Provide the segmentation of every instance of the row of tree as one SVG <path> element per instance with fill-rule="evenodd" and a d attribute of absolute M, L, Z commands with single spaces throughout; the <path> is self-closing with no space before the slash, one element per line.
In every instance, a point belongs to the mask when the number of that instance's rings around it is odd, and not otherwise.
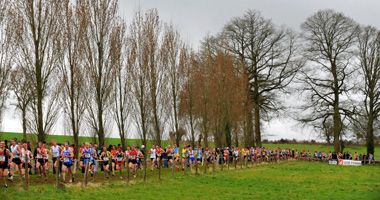
<path fill-rule="evenodd" d="M 66 129 L 73 137 L 77 147 L 79 142 L 79 136 L 86 132 L 96 137 L 100 145 L 105 144 L 105 138 L 116 123 L 123 148 L 128 137 L 129 127 L 134 126 L 145 145 L 150 138 L 160 145 L 163 138 L 169 138 L 178 145 L 186 138 L 194 145 L 203 143 L 206 147 L 211 140 L 216 146 L 251 145 L 261 146 L 262 124 L 279 115 L 287 106 L 283 99 L 285 94 L 299 95 L 305 99 L 296 105 L 303 110 L 294 117 L 301 122 L 317 128 L 329 138 L 333 138 L 335 151 L 342 151 L 342 137 L 349 132 L 364 135 L 370 153 L 374 153 L 374 137 L 380 114 L 380 34 L 376 28 L 360 26 L 350 18 L 332 10 L 319 11 L 307 19 L 302 25 L 302 34 L 297 34 L 288 28 L 276 26 L 258 12 L 249 10 L 242 16 L 234 18 L 228 22 L 220 33 L 204 38 L 197 52 L 184 42 L 175 27 L 160 20 L 157 10 L 138 11 L 129 25 L 118 15 L 118 0 L 16 0 L 10 3 L 0 0 L 0 104 L 3 112 L 6 99 L 13 93 L 17 108 L 21 114 L 24 136 L 27 132 L 36 133 L 39 141 L 44 141 L 60 116 L 64 117 Z M 302 92 L 294 92 L 294 87 Z"/>

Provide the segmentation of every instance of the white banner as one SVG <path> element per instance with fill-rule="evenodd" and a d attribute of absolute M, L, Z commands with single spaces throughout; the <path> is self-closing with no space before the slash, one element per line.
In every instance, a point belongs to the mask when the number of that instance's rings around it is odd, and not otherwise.
<path fill-rule="evenodd" d="M 337 165 L 338 163 L 338 161 L 336 160 L 329 160 L 329 164 L 332 165 Z"/>
<path fill-rule="evenodd" d="M 361 166 L 362 164 L 362 162 L 361 161 L 349 160 L 339 159 L 338 162 L 339 165 L 350 166 Z"/>

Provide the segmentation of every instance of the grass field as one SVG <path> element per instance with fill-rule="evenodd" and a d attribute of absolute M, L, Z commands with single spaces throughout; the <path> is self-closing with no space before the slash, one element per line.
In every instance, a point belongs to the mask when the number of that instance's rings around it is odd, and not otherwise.
<path fill-rule="evenodd" d="M 291 148 L 300 151 L 305 150 L 305 151 L 309 150 L 313 152 L 316 151 L 323 151 L 327 152 L 329 151 L 333 151 L 333 146 L 324 144 L 264 144 L 265 147 L 270 148 Z M 66 141 L 73 142 L 72 136 L 56 135 L 49 135 L 47 141 L 55 140 L 59 143 L 62 143 Z M 346 146 L 345 151 L 352 153 L 357 152 L 362 153 L 366 153 L 366 146 Z M 5 132 L 0 134 L 0 139 L 5 139 L 18 138 L 20 141 L 22 138 L 22 134 L 18 133 Z M 115 145 L 120 143 L 120 138 L 106 138 L 106 143 Z M 131 145 L 134 144 L 139 145 L 143 142 L 137 139 L 127 139 L 127 143 Z M 80 137 L 80 143 L 88 142 L 92 142 L 94 138 L 88 137 Z M 375 158 L 380 160 L 380 146 L 375 146 Z M 28 141 L 37 141 L 36 135 L 28 134 Z M 163 145 L 165 146 L 167 145 L 167 141 L 163 141 Z M 152 142 L 149 142 L 148 146 L 151 146 Z"/>
<path fill-rule="evenodd" d="M 160 183 L 157 179 L 149 179 L 147 183 L 137 182 L 128 184 L 125 182 L 117 180 L 90 183 L 86 189 L 79 185 L 66 185 L 64 189 L 59 190 L 55 189 L 53 184 L 39 184 L 35 186 L 31 186 L 29 191 L 25 192 L 21 187 L 11 187 L 5 190 L 1 188 L 0 192 L 3 199 L 113 199 L 183 199 L 297 199 L 380 199 L 380 166 L 374 166 L 350 167 L 335 166 L 317 162 L 288 161 L 278 164 L 264 164 L 245 169 L 217 171 L 214 175 L 209 174 L 197 176 L 193 175 L 184 175 L 178 172 L 174 178 L 168 174 L 163 173 L 163 179 Z"/>

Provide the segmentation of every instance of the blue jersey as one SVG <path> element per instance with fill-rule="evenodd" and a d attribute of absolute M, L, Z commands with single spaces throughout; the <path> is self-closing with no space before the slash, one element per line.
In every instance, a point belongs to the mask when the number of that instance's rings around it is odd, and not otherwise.
<path fill-rule="evenodd" d="M 174 154 L 179 154 L 179 148 L 177 147 L 176 146 L 173 150 Z"/>
<path fill-rule="evenodd" d="M 203 154 L 203 153 L 202 149 L 198 149 L 196 155 L 197 153 L 197 158 L 200 159 L 202 158 Z"/>
<path fill-rule="evenodd" d="M 63 160 L 64 164 L 72 164 L 72 158 L 70 157 L 71 155 L 71 153 L 69 149 L 65 149 L 63 152 Z"/>

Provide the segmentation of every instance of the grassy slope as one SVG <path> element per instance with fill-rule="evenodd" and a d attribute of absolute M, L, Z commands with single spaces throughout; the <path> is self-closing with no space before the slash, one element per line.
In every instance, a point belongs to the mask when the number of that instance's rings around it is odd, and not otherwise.
<path fill-rule="evenodd" d="M 309 150 L 313 152 L 316 151 L 324 151 L 328 152 L 333 150 L 333 145 L 313 144 L 264 144 L 265 147 L 271 148 L 275 148 L 279 147 L 282 148 L 291 148 L 296 149 L 299 151 L 305 150 Z M 47 140 L 49 141 L 54 140 L 60 143 L 67 141 L 72 143 L 73 141 L 71 136 L 55 135 L 50 135 Z M 366 151 L 366 146 L 346 146 L 345 151 L 352 153 L 356 152 L 365 153 Z M 15 138 L 22 139 L 22 134 L 16 133 L 4 132 L 6 133 L 0 133 L 0 139 L 7 139 Z M 106 141 L 107 144 L 115 144 L 115 145 L 120 143 L 120 138 L 107 138 Z M 137 139 L 127 139 L 129 145 L 135 144 L 140 145 L 141 141 Z M 80 143 L 87 142 L 91 142 L 93 138 L 87 137 L 80 137 Z M 380 146 L 376 146 L 375 154 L 375 158 L 380 159 Z M 31 141 L 36 141 L 36 135 L 29 134 L 27 138 Z M 163 141 L 164 147 L 167 143 L 167 141 Z M 148 144 L 149 147 L 152 144 Z"/>
<path fill-rule="evenodd" d="M 179 172 L 175 178 L 165 175 L 161 184 L 156 181 L 150 180 L 146 184 L 140 183 L 127 185 L 120 181 L 116 181 L 108 182 L 84 189 L 79 186 L 72 186 L 68 187 L 64 190 L 56 191 L 52 185 L 45 185 L 31 186 L 29 193 L 13 187 L 3 194 L 4 199 L 10 199 L 16 195 L 18 199 L 121 199 L 163 199 L 167 200 L 172 199 L 368 199 L 379 199 L 380 195 L 380 166 L 374 166 L 350 167 L 334 166 L 323 163 L 297 162 L 286 162 L 276 165 L 263 165 L 248 169 L 218 172 L 215 176 L 210 175 L 194 176 L 184 176 Z"/>

